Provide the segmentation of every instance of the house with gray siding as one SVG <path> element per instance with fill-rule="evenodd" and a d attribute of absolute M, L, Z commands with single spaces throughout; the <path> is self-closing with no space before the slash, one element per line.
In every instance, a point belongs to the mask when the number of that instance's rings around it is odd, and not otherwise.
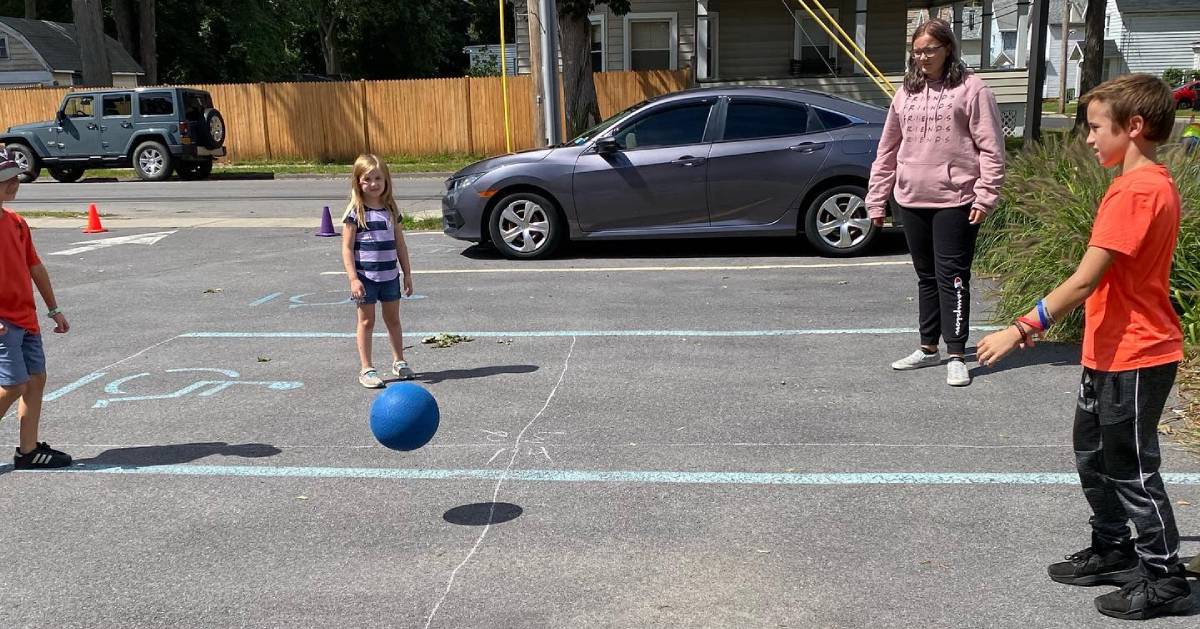
<path fill-rule="evenodd" d="M 82 63 L 74 24 L 0 16 L 0 88 L 43 86 L 71 86 L 81 83 Z M 105 43 L 112 76 L 112 84 L 116 87 L 136 87 L 145 71 L 116 40 L 106 36 Z"/>
<path fill-rule="evenodd" d="M 759 84 L 805 87 L 883 105 L 890 99 L 871 77 L 795 0 L 631 0 L 631 12 L 618 16 L 602 3 L 590 17 L 592 28 L 592 62 L 594 71 L 665 70 L 687 69 L 698 85 Z M 993 68 L 993 60 L 1004 55 L 993 43 L 998 41 L 994 5 L 1008 4 L 1022 18 L 1013 23 L 1028 28 L 1028 3 L 1017 0 L 982 0 L 969 6 L 942 0 L 822 0 L 822 5 L 848 37 L 856 43 L 893 86 L 900 84 L 907 64 L 911 11 L 923 10 L 926 17 L 939 10 L 952 17 L 970 61 L 996 94 L 1007 130 L 1020 134 L 1024 116 L 1028 75 L 1023 63 L 1026 55 L 1007 69 Z M 517 72 L 529 73 L 529 33 L 523 12 L 517 11 Z"/>

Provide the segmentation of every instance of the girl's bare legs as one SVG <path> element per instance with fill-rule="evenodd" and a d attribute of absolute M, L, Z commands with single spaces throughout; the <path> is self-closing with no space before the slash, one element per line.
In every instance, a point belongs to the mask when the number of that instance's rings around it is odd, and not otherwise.
<path fill-rule="evenodd" d="M 404 360 L 403 349 L 403 337 L 399 311 L 399 300 L 388 302 L 381 302 L 381 309 L 392 350 L 393 358 L 393 363 Z"/>
<path fill-rule="evenodd" d="M 357 329 L 356 333 L 357 347 L 360 358 L 360 371 L 372 368 L 372 338 L 376 315 L 374 304 L 357 304 Z"/>

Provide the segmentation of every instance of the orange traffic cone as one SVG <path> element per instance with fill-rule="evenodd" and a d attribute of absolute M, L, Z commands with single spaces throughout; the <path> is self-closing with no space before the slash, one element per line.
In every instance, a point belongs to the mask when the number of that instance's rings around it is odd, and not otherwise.
<path fill-rule="evenodd" d="M 102 226 L 97 208 L 95 204 L 91 202 L 88 209 L 88 224 L 82 233 L 101 233 L 109 231 Z"/>

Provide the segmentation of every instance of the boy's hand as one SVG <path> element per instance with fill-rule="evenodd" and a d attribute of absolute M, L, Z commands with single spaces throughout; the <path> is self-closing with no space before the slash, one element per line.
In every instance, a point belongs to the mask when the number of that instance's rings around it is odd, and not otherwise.
<path fill-rule="evenodd" d="M 979 341 L 977 345 L 977 358 L 980 363 L 989 367 L 994 365 L 1020 345 L 1022 339 L 1020 334 L 1013 325 L 1007 328 L 988 335 Z"/>
<path fill-rule="evenodd" d="M 351 297 L 355 302 L 365 299 L 365 287 L 361 280 L 356 278 L 350 281 L 350 289 Z"/>
<path fill-rule="evenodd" d="M 70 325 L 62 312 L 58 312 L 51 318 L 55 321 L 56 325 L 53 331 L 56 333 L 65 333 L 69 331 Z"/>
<path fill-rule="evenodd" d="M 403 277 L 403 292 L 404 296 L 409 297 L 413 296 L 413 283 L 411 274 L 404 274 Z"/>

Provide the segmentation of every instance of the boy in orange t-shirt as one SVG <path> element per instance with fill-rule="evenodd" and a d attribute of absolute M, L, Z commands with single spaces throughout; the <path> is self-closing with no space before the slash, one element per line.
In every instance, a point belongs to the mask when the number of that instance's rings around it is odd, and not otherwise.
<path fill-rule="evenodd" d="M 56 322 L 55 333 L 66 333 L 70 326 L 57 304 L 47 271 L 38 257 L 33 245 L 29 228 L 22 217 L 6 209 L 0 208 L 0 418 L 5 415 L 13 403 L 19 401 L 19 445 L 14 456 L 14 468 L 31 469 L 64 467 L 71 464 L 72 457 L 37 440 L 43 393 L 47 378 L 45 362 L 32 288 L 35 284 L 49 310 L 48 316 Z M 0 202 L 12 201 L 18 191 L 20 167 L 0 150 Z"/>
<path fill-rule="evenodd" d="M 1166 168 L 1153 160 L 1159 144 L 1168 138 L 1175 118 L 1171 92 L 1164 82 L 1147 75 L 1126 75 L 1101 84 L 1082 98 L 1079 105 L 1087 107 L 1089 142 L 1103 167 L 1123 167 L 1110 186 L 1096 214 L 1088 247 L 1075 273 L 1011 326 L 983 338 L 978 345 L 979 362 L 990 366 L 1018 346 L 1027 347 L 1059 317 L 1085 302 L 1085 324 L 1081 379 L 1073 433 L 1074 450 L 1082 487 L 1092 512 L 1092 545 L 1047 568 L 1052 581 L 1075 585 L 1122 585 L 1121 589 L 1095 598 L 1096 608 L 1105 615 L 1131 620 L 1189 613 L 1190 588 L 1178 556 L 1179 538 L 1172 507 L 1159 472 L 1160 456 L 1157 427 L 1183 354 L 1182 330 L 1169 298 L 1169 278 L 1181 217 L 1181 197 Z M 1127 521 L 1133 521 L 1139 535 L 1133 541 Z"/>

